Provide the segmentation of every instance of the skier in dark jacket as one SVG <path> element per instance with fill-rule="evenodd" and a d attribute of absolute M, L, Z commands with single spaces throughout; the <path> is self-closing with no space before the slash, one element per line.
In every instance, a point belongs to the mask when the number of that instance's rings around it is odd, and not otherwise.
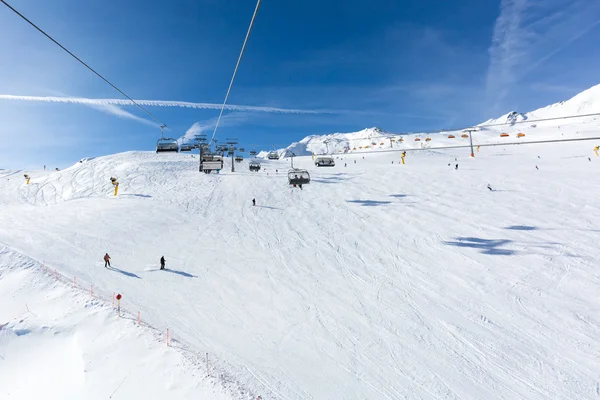
<path fill-rule="evenodd" d="M 105 269 L 108 265 L 108 267 L 112 266 L 110 265 L 110 261 L 111 257 L 108 254 L 107 252 L 104 257 L 105 265 Z"/>
<path fill-rule="evenodd" d="M 162 270 L 166 269 L 165 268 L 165 259 L 163 255 L 160 260 L 161 267 L 159 268 Z"/>
<path fill-rule="evenodd" d="M 255 198 L 252 199 L 253 206 L 257 205 L 256 204 Z"/>

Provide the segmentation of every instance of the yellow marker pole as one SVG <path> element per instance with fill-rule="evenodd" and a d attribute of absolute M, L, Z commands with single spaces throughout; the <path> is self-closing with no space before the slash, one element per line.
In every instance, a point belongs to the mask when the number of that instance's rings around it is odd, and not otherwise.
<path fill-rule="evenodd" d="M 480 148 L 479 144 L 476 149 L 477 151 L 478 153 L 480 149 Z"/>
<path fill-rule="evenodd" d="M 118 182 L 115 184 L 114 195 L 115 196 L 117 196 L 119 187 L 119 183 Z"/>
<path fill-rule="evenodd" d="M 600 146 L 596 146 L 594 149 L 594 151 L 596 155 L 596 156 L 600 156 L 599 155 Z"/>
<path fill-rule="evenodd" d="M 405 163 L 405 158 L 403 155 L 401 158 L 402 165 L 406 164 Z"/>
<path fill-rule="evenodd" d="M 313 152 L 312 154 L 312 159 L 314 162 L 314 156 L 315 156 Z"/>
<path fill-rule="evenodd" d="M 30 179 L 32 178 L 27 178 L 26 184 L 28 185 L 30 183 Z"/>

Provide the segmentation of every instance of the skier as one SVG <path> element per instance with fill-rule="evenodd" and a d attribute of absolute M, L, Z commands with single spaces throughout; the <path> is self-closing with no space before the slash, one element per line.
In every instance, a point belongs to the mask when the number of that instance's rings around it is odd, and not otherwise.
<path fill-rule="evenodd" d="M 455 165 L 455 170 L 459 169 L 458 168 L 458 164 Z"/>
<path fill-rule="evenodd" d="M 165 268 L 165 259 L 163 255 L 160 260 L 161 267 L 159 268 L 162 270 L 166 269 Z"/>
<path fill-rule="evenodd" d="M 109 267 L 111 266 L 110 261 L 111 257 L 110 257 L 107 252 L 104 257 L 105 264 L 105 268 Z"/>
<path fill-rule="evenodd" d="M 252 201 L 253 206 L 257 205 L 256 204 L 255 198 L 253 198 Z"/>
<path fill-rule="evenodd" d="M 536 170 L 539 170 L 538 166 L 536 164 Z"/>
<path fill-rule="evenodd" d="M 344 166 L 347 167 L 347 163 L 346 162 Z"/>
<path fill-rule="evenodd" d="M 487 188 L 491 191 L 493 191 L 493 189 L 489 183 L 487 186 Z"/>

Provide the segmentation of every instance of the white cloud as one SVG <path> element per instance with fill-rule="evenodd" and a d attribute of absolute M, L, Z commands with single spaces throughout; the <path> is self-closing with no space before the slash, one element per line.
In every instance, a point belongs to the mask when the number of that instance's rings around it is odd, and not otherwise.
<path fill-rule="evenodd" d="M 129 100 L 121 99 L 95 99 L 76 97 L 35 96 L 24 96 L 0 94 L 0 100 L 15 101 L 24 101 L 45 102 L 62 103 L 81 104 L 91 106 L 103 106 L 107 105 L 124 106 L 134 106 Z M 298 114 L 336 114 L 348 112 L 341 110 L 329 110 L 321 109 L 313 110 L 285 108 L 239 105 L 226 105 L 225 109 L 232 111 L 260 112 L 273 113 Z M 223 105 L 212 103 L 202 103 L 175 101 L 145 100 L 134 100 L 141 105 L 151 107 L 174 107 L 200 109 L 209 109 L 220 110 Z"/>
<path fill-rule="evenodd" d="M 117 106 L 112 104 L 90 104 L 89 106 L 93 108 L 97 109 L 103 112 L 123 118 L 128 119 L 134 120 L 154 127 L 158 126 L 158 124 L 152 121 L 140 117 L 128 112 Z"/>
<path fill-rule="evenodd" d="M 491 46 L 489 47 L 490 62 L 487 75 L 486 90 L 491 113 L 497 112 L 505 99 L 526 76 L 546 63 L 557 54 L 587 34 L 600 24 L 600 2 L 584 0 L 547 0 L 543 1 L 521 0 L 501 0 L 500 12 L 495 24 Z"/>
<path fill-rule="evenodd" d="M 526 54 L 529 42 L 531 39 L 529 33 L 522 23 L 523 15 L 527 8 L 527 0 L 501 0 L 500 13 L 496 21 L 493 34 L 492 44 L 489 50 L 490 56 L 490 64 L 487 76 L 486 88 L 488 95 L 492 94 L 496 99 L 496 103 L 493 107 L 507 95 L 509 88 L 516 80 L 516 68 L 522 60 Z"/>
<path fill-rule="evenodd" d="M 207 139 L 209 139 L 213 131 L 217 121 L 217 117 L 206 120 L 200 121 L 194 123 L 179 140 L 188 139 L 193 139 L 197 135 L 203 134 L 207 134 Z M 237 125 L 247 120 L 250 116 L 246 113 L 233 113 L 223 115 L 219 125 L 220 127 Z"/>

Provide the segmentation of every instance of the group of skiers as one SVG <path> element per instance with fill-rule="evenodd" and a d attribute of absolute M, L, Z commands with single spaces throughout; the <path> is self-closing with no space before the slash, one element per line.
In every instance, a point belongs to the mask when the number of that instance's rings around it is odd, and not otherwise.
<path fill-rule="evenodd" d="M 111 267 L 110 260 L 111 258 L 107 252 L 103 258 L 105 262 L 105 268 Z M 160 269 L 163 270 L 165 269 L 165 264 L 166 262 L 164 256 L 161 256 L 160 261 Z"/>

